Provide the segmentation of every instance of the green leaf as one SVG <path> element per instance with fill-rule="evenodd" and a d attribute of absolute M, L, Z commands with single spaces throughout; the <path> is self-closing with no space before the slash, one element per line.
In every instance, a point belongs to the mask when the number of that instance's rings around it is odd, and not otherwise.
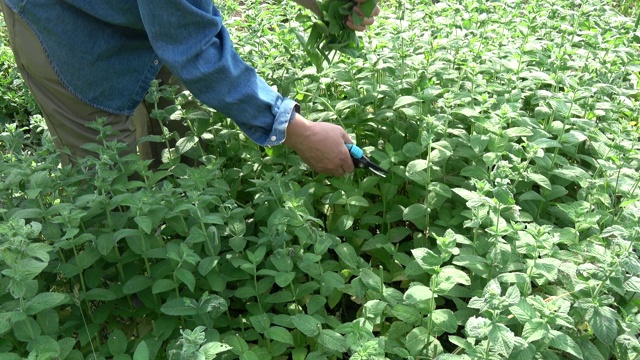
<path fill-rule="evenodd" d="M 242 360 L 260 360 L 259 356 L 255 353 L 261 349 L 256 349 L 254 350 L 250 350 L 245 352 L 241 354 L 239 359 Z"/>
<path fill-rule="evenodd" d="M 406 305 L 410 305 L 415 307 L 423 313 L 431 311 L 433 305 L 431 300 L 437 296 L 431 290 L 431 289 L 423 285 L 415 285 L 410 288 L 405 292 L 404 296 L 404 300 Z"/>
<path fill-rule="evenodd" d="M 403 220 L 408 221 L 412 221 L 426 219 L 428 212 L 428 210 L 424 204 L 413 204 L 403 210 Z"/>
<path fill-rule="evenodd" d="M 22 342 L 26 343 L 36 339 L 37 337 L 41 335 L 41 329 L 38 323 L 31 317 L 27 317 L 26 319 L 14 322 L 12 328 L 16 339 Z"/>
<path fill-rule="evenodd" d="M 195 136 L 186 136 L 179 139 L 176 144 L 176 149 L 180 155 L 185 153 L 192 148 L 198 143 L 198 138 Z"/>
<path fill-rule="evenodd" d="M 435 281 L 436 287 L 432 290 L 437 294 L 446 294 L 450 290 L 457 284 L 466 285 L 470 285 L 471 283 L 470 277 L 463 271 L 458 269 L 453 266 L 444 266 L 435 276 Z"/>
<path fill-rule="evenodd" d="M 465 325 L 465 330 L 468 336 L 469 337 L 481 339 L 486 337 L 489 333 L 492 328 L 492 324 L 488 319 L 481 317 L 472 316 L 472 317 L 468 319 Z"/>
<path fill-rule="evenodd" d="M 247 243 L 247 240 L 243 237 L 234 237 L 229 240 L 229 244 L 233 251 L 237 252 L 241 252 L 245 247 Z"/>
<path fill-rule="evenodd" d="M 577 343 L 583 355 L 583 358 L 589 360 L 606 360 L 596 346 L 591 341 L 584 339 L 578 339 Z"/>
<path fill-rule="evenodd" d="M 425 149 L 420 145 L 414 142 L 407 142 L 403 147 L 403 152 L 408 158 L 412 159 L 418 157 Z"/>
<path fill-rule="evenodd" d="M 580 348 L 572 338 L 568 335 L 559 331 L 555 330 L 550 330 L 550 339 L 549 346 L 556 349 L 569 353 L 580 359 L 583 359 L 583 355 Z"/>
<path fill-rule="evenodd" d="M 350 196 L 346 201 L 347 204 L 355 206 L 367 207 L 369 206 L 369 202 L 364 197 L 360 196 Z"/>
<path fill-rule="evenodd" d="M 363 15 L 368 18 L 372 16 L 373 12 L 375 9 L 378 0 L 367 0 L 360 4 L 360 9 Z"/>
<path fill-rule="evenodd" d="M 291 281 L 295 278 L 296 274 L 295 272 L 280 272 L 282 273 L 278 273 L 275 277 L 275 281 L 277 285 L 283 288 L 291 283 Z"/>
<path fill-rule="evenodd" d="M 623 285 L 624 289 L 631 292 L 640 292 L 640 278 L 635 276 L 633 276 L 626 280 Z"/>
<path fill-rule="evenodd" d="M 99 252 L 102 256 L 105 256 L 109 254 L 113 248 L 114 248 L 115 244 L 113 240 L 113 236 L 111 233 L 107 233 L 98 237 L 95 242 L 97 248 Z"/>
<path fill-rule="evenodd" d="M 168 291 L 175 289 L 177 285 L 173 280 L 167 279 L 159 279 L 153 283 L 152 290 L 152 294 L 156 294 Z"/>
<path fill-rule="evenodd" d="M 429 162 L 426 160 L 421 159 L 417 159 L 412 161 L 408 163 L 406 170 L 406 174 L 409 175 L 415 173 L 416 173 L 425 169 L 429 166 Z"/>
<path fill-rule="evenodd" d="M 338 231 L 345 231 L 351 228 L 355 220 L 356 219 L 352 216 L 346 214 L 341 216 L 338 220 L 336 224 L 335 230 Z"/>
<path fill-rule="evenodd" d="M 77 266 L 83 270 L 88 268 L 94 265 L 97 260 L 102 256 L 97 249 L 93 247 L 88 247 L 83 251 L 75 258 Z"/>
<path fill-rule="evenodd" d="M 432 320 L 434 325 L 438 328 L 448 333 L 456 333 L 458 327 L 457 320 L 454 314 L 451 310 L 447 309 L 436 309 L 427 317 Z"/>
<path fill-rule="evenodd" d="M 263 333 L 270 327 L 271 323 L 267 314 L 259 314 L 261 315 L 251 316 L 249 319 L 251 323 L 255 330 L 259 333 Z"/>
<path fill-rule="evenodd" d="M 321 278 L 322 284 L 329 287 L 334 288 L 341 288 L 345 283 L 344 278 L 340 275 L 334 272 L 328 271 L 326 271 L 322 273 Z"/>
<path fill-rule="evenodd" d="M 266 247 L 264 246 L 260 246 L 254 251 L 256 252 L 247 251 L 247 257 L 251 262 L 252 263 L 257 265 L 258 264 L 262 262 L 266 253 Z"/>
<path fill-rule="evenodd" d="M 347 345 L 346 339 L 338 333 L 332 330 L 324 329 L 320 331 L 317 339 L 318 343 L 331 350 L 342 353 L 346 353 L 349 348 Z"/>
<path fill-rule="evenodd" d="M 482 167 L 476 166 L 467 166 L 460 171 L 460 175 L 466 177 L 474 179 L 488 179 L 489 175 L 486 169 Z"/>
<path fill-rule="evenodd" d="M 199 302 L 199 309 L 200 311 L 208 314 L 211 318 L 215 318 L 229 309 L 226 301 L 221 297 L 217 295 L 212 295 L 205 293 L 201 298 Z"/>
<path fill-rule="evenodd" d="M 340 243 L 335 249 L 336 252 L 341 261 L 350 268 L 355 270 L 358 269 L 358 256 L 354 248 L 350 244 L 346 243 Z"/>
<path fill-rule="evenodd" d="M 550 148 L 560 148 L 562 147 L 560 143 L 558 141 L 546 138 L 539 138 L 534 141 L 533 144 L 543 149 Z"/>
<path fill-rule="evenodd" d="M 386 302 L 379 300 L 369 300 L 363 307 L 363 312 L 364 318 L 370 322 L 375 325 L 379 324 L 382 320 L 383 316 L 383 313 L 386 308 L 388 304 Z"/>
<path fill-rule="evenodd" d="M 506 205 L 513 205 L 515 202 L 513 198 L 513 195 L 509 189 L 502 187 L 497 187 L 493 189 L 493 194 L 495 199 L 500 203 Z"/>
<path fill-rule="evenodd" d="M 509 308 L 511 312 L 517 319 L 521 324 L 525 324 L 532 320 L 537 318 L 538 316 L 534 309 L 525 299 L 521 299 L 518 304 Z"/>
<path fill-rule="evenodd" d="M 40 218 L 43 216 L 43 212 L 41 209 L 33 208 L 29 208 L 27 209 L 21 209 L 15 212 L 11 215 L 11 219 L 23 219 Z"/>
<path fill-rule="evenodd" d="M 4 360 L 22 360 L 25 359 L 16 354 L 12 353 L 0 352 L 0 358 Z"/>
<path fill-rule="evenodd" d="M 33 315 L 47 309 L 53 308 L 59 305 L 66 303 L 70 300 L 69 296 L 67 294 L 48 292 L 38 294 L 34 297 L 26 302 L 24 309 L 25 314 L 29 315 Z"/>
<path fill-rule="evenodd" d="M 575 166 L 569 165 L 565 165 L 562 169 L 558 169 L 551 172 L 552 174 L 568 180 L 573 181 L 581 185 L 586 185 L 587 181 L 591 179 L 591 177 L 586 171 L 581 168 Z"/>
<path fill-rule="evenodd" d="M 113 356 L 125 353 L 127 346 L 127 339 L 124 333 L 121 330 L 117 329 L 112 331 L 108 338 L 107 344 L 110 352 Z"/>
<path fill-rule="evenodd" d="M 178 298 L 174 299 L 171 299 L 161 306 L 160 311 L 168 315 L 175 316 L 183 316 L 194 315 L 198 314 L 198 306 L 195 300 L 188 298 Z"/>
<path fill-rule="evenodd" d="M 55 358 L 59 356 L 61 350 L 59 345 L 53 337 L 42 335 L 27 344 L 27 350 L 32 354 L 36 354 L 40 355 L 39 358 L 47 359 L 51 358 Z M 0 358 L 4 360 L 4 357 L 0 356 Z"/>
<path fill-rule="evenodd" d="M 272 340 L 281 342 L 293 346 L 294 342 L 293 337 L 290 331 L 282 327 L 277 326 L 273 326 L 265 331 L 265 337 Z"/>
<path fill-rule="evenodd" d="M 232 347 L 224 343 L 214 341 L 207 343 L 200 348 L 199 352 L 203 354 L 205 360 L 212 360 L 216 358 L 218 354 L 232 349 Z"/>
<path fill-rule="evenodd" d="M 245 340 L 238 334 L 229 333 L 228 335 L 224 337 L 223 341 L 232 347 L 231 351 L 236 355 L 240 355 L 248 351 L 249 351 L 249 347 Z"/>
<path fill-rule="evenodd" d="M 471 135 L 469 140 L 469 144 L 472 148 L 476 154 L 483 155 L 487 146 L 489 142 L 489 136 L 487 135 L 473 134 L 475 135 Z"/>
<path fill-rule="evenodd" d="M 124 285 L 122 289 L 123 293 L 127 295 L 137 293 L 145 289 L 153 284 L 152 280 L 146 276 L 142 275 L 135 275 L 127 281 Z"/>
<path fill-rule="evenodd" d="M 550 327 L 544 320 L 538 319 L 532 319 L 526 323 L 523 329 L 522 333 L 522 337 L 528 342 L 532 342 L 537 340 L 544 339 L 550 332 Z"/>
<path fill-rule="evenodd" d="M 419 266 L 425 270 L 431 270 L 441 265 L 442 264 L 442 260 L 439 255 L 436 254 L 430 250 L 426 248 L 416 248 L 411 250 L 413 256 L 416 260 Z"/>
<path fill-rule="evenodd" d="M 143 230 L 146 234 L 150 234 L 152 230 L 152 222 L 151 217 L 147 216 L 142 215 L 144 216 L 135 216 L 134 220 L 141 230 Z"/>
<path fill-rule="evenodd" d="M 510 137 L 528 137 L 533 135 L 533 133 L 529 128 L 523 127 L 512 127 L 514 128 L 505 129 L 504 134 Z"/>
<path fill-rule="evenodd" d="M 410 354 L 414 356 L 418 355 L 421 351 L 427 344 L 428 338 L 430 337 L 427 329 L 423 327 L 417 327 L 410 331 L 407 335 L 405 341 L 405 345 Z"/>
<path fill-rule="evenodd" d="M 480 116 L 480 114 L 477 108 L 463 107 L 465 108 L 458 108 L 453 111 L 453 114 L 460 115 L 467 118 L 472 118 Z"/>
<path fill-rule="evenodd" d="M 117 298 L 116 294 L 112 291 L 107 289 L 100 288 L 97 288 L 87 291 L 85 295 L 85 299 L 91 301 L 111 301 L 116 299 Z"/>
<path fill-rule="evenodd" d="M 1 312 L 0 315 L 0 335 L 3 334 L 12 328 L 12 324 L 13 322 L 19 320 L 15 318 L 17 317 L 15 316 L 20 315 L 24 318 L 26 316 L 22 313 L 17 311 L 12 311 L 14 312 Z"/>
<path fill-rule="evenodd" d="M 429 191 L 435 194 L 440 195 L 446 198 L 451 198 L 452 194 L 452 192 L 450 188 L 445 184 L 437 182 L 433 182 L 429 183 Z"/>
<path fill-rule="evenodd" d="M 399 304 L 391 309 L 391 313 L 397 318 L 402 321 L 410 325 L 416 326 L 420 324 L 423 317 L 421 313 L 416 309 L 412 306 L 401 304 Z"/>
<path fill-rule="evenodd" d="M 530 180 L 535 182 L 536 183 L 540 186 L 549 190 L 553 189 L 552 188 L 551 183 L 548 178 L 540 174 L 536 173 L 525 173 L 525 177 Z"/>
<path fill-rule="evenodd" d="M 313 295 L 308 298 L 306 305 L 307 307 L 307 313 L 311 315 L 315 313 L 326 305 L 327 301 L 326 297 L 325 297 L 318 295 Z"/>
<path fill-rule="evenodd" d="M 507 357 L 511 354 L 515 343 L 515 336 L 512 331 L 503 324 L 493 323 L 490 331 L 488 337 L 493 349 Z"/>
<path fill-rule="evenodd" d="M 176 277 L 178 279 L 188 287 L 192 292 L 195 291 L 196 280 L 195 277 L 192 272 L 189 271 L 183 268 L 179 268 L 174 271 L 174 274 Z"/>
<path fill-rule="evenodd" d="M 618 330 L 617 319 L 620 317 L 614 309 L 604 306 L 594 308 L 591 315 L 587 320 L 597 338 L 605 344 L 610 346 L 614 341 L 618 334 Z"/>
<path fill-rule="evenodd" d="M 269 294 L 269 295 L 265 297 L 264 301 L 267 303 L 285 303 L 294 300 L 294 296 L 291 292 L 287 290 L 282 290 L 284 291 L 279 291 L 275 293 Z"/>
<path fill-rule="evenodd" d="M 370 269 L 365 268 L 360 270 L 359 277 L 366 286 L 371 290 L 378 292 L 382 292 L 382 283 L 380 277 L 376 274 Z"/>
<path fill-rule="evenodd" d="M 413 96 L 400 96 L 396 101 L 393 107 L 394 110 L 397 110 L 399 108 L 408 106 L 422 101 L 418 98 Z"/>
<path fill-rule="evenodd" d="M 556 113 L 558 115 L 561 117 L 568 117 L 570 114 L 570 110 L 571 104 L 569 104 L 561 100 L 557 99 L 551 99 L 550 102 L 552 108 Z"/>
<path fill-rule="evenodd" d="M 36 320 L 42 329 L 42 333 L 46 335 L 56 336 L 60 333 L 59 309 L 49 309 L 39 312 L 36 316 Z"/>
<path fill-rule="evenodd" d="M 312 316 L 304 314 L 297 314 L 292 317 L 292 321 L 295 327 L 308 337 L 313 337 L 319 334 L 321 326 L 320 322 Z"/>
<path fill-rule="evenodd" d="M 546 73 L 541 71 L 526 71 L 521 73 L 520 72 L 519 77 L 529 80 L 532 80 L 536 82 L 544 83 L 550 85 L 554 85 L 556 84 L 549 74 Z"/>
<path fill-rule="evenodd" d="M 113 242 L 116 243 L 123 238 L 129 237 L 136 236 L 139 234 L 139 230 L 133 229 L 120 229 L 113 234 Z"/>

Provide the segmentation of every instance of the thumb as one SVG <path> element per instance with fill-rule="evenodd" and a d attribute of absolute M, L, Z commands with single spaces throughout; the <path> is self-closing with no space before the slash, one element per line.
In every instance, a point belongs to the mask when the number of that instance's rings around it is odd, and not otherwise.
<path fill-rule="evenodd" d="M 349 144 L 353 143 L 353 141 L 349 135 L 345 132 L 343 130 L 342 135 L 342 140 L 343 140 L 345 144 Z"/>
<path fill-rule="evenodd" d="M 348 149 L 345 145 L 344 150 L 348 155 L 345 159 L 342 166 L 345 171 L 348 172 L 353 172 L 355 168 L 353 162 L 353 160 L 350 153 Z M 346 132 L 344 130 L 341 137 L 344 144 L 352 144 L 353 142 L 351 138 Z"/>

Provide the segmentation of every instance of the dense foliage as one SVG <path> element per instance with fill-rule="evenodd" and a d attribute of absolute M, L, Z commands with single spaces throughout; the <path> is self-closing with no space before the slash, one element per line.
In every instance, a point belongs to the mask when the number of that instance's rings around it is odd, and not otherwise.
<path fill-rule="evenodd" d="M 4 359 L 214 359 L 483 359 L 639 359 L 640 245 L 638 90 L 639 58 L 633 21 L 596 1 L 546 0 L 485 2 L 387 1 L 375 28 L 364 36 L 361 58 L 338 58 L 320 74 L 306 58 L 295 36 L 310 17 L 293 5 L 219 2 L 240 52 L 283 92 L 298 100 L 309 118 L 343 124 L 371 157 L 392 172 L 385 179 L 362 170 L 340 179 L 310 173 L 296 155 L 281 147 L 260 149 L 217 112 L 186 110 L 187 96 L 154 86 L 147 99 L 176 98 L 178 105 L 153 113 L 163 121 L 185 121 L 191 129 L 164 158 L 163 170 L 152 172 L 137 157 L 116 158 L 119 145 L 99 139 L 99 157 L 83 161 L 77 168 L 61 168 L 47 136 L 36 147 L 19 126 L 5 125 L 0 136 L 0 355 Z M 179 162 L 184 153 L 197 154 L 199 166 L 186 166 Z M 106 134 L 110 131 L 98 122 L 93 125 Z M 146 141 L 167 141 L 173 134 Z"/>
<path fill-rule="evenodd" d="M 38 113 L 35 103 L 21 77 L 18 70 L 15 66 L 13 55 L 9 46 L 8 38 L 4 22 L 0 15 L 0 115 L 0 123 L 18 122 L 20 125 L 28 126 L 29 122 L 29 117 Z"/>

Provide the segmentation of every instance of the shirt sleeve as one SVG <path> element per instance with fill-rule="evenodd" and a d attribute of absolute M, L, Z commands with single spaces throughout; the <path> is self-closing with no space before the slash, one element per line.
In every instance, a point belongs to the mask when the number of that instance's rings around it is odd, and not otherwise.
<path fill-rule="evenodd" d="M 143 23 L 153 48 L 159 57 L 169 68 L 200 101 L 229 117 L 254 141 L 263 146 L 270 146 L 282 143 L 285 139 L 287 125 L 293 117 L 296 105 L 294 101 L 284 97 L 274 90 L 256 73 L 255 69 L 244 62 L 235 51 L 228 33 L 222 22 L 222 16 L 211 0 L 173 0 L 167 1 L 137 0 Z"/>

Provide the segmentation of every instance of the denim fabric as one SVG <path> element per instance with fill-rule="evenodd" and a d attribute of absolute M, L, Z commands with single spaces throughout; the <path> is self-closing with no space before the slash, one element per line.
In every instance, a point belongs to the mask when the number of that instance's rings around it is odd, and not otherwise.
<path fill-rule="evenodd" d="M 101 110 L 117 114 L 131 115 L 136 107 L 143 99 L 150 84 L 164 63 L 199 100 L 234 120 L 251 139 L 263 146 L 277 145 L 284 141 L 286 128 L 294 113 L 296 105 L 293 100 L 284 97 L 272 89 L 255 71 L 238 56 L 223 24 L 221 15 L 210 0 L 174 0 L 164 1 L 142 0 L 111 0 L 106 2 L 91 0 L 4 0 L 34 31 L 41 42 L 55 72 L 68 90 L 81 100 Z"/>

